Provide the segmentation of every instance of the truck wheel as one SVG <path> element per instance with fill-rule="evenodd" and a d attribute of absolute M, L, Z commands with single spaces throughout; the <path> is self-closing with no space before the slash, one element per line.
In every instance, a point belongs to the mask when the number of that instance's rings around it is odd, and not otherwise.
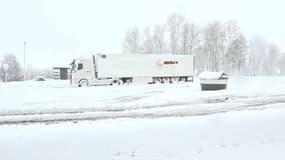
<path fill-rule="evenodd" d="M 80 80 L 79 85 L 77 86 L 81 87 L 85 87 L 89 86 L 89 84 L 88 80 Z"/>
<path fill-rule="evenodd" d="M 112 85 L 121 85 L 122 83 L 122 81 L 120 80 L 114 80 L 112 83 Z"/>
<path fill-rule="evenodd" d="M 132 83 L 132 79 L 127 79 L 125 83 L 128 85 L 131 83 Z"/>

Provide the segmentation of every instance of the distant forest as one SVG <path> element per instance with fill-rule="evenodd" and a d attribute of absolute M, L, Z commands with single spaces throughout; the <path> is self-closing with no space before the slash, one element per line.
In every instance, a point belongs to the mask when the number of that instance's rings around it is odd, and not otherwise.
<path fill-rule="evenodd" d="M 270 43 L 260 36 L 256 36 L 252 39 L 248 40 L 240 28 L 236 21 L 229 21 L 225 22 L 213 21 L 204 26 L 200 26 L 191 21 L 189 18 L 180 14 L 172 13 L 164 24 L 158 24 L 151 26 L 147 26 L 143 28 L 139 28 L 135 26 L 127 29 L 122 45 L 124 52 L 130 53 L 153 54 L 185 54 L 194 55 L 196 63 L 195 64 L 196 72 L 199 73 L 203 71 L 223 71 L 230 74 L 237 74 L 250 76 L 271 75 L 285 75 L 285 54 L 282 54 L 279 48 L 276 44 Z"/>

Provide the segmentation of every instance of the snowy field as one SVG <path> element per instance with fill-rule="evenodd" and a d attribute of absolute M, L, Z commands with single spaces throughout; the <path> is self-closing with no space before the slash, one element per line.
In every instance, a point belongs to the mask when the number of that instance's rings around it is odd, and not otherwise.
<path fill-rule="evenodd" d="M 285 108 L 232 112 L 203 116 L 162 118 L 158 119 L 125 119 L 94 121 L 86 121 L 78 123 L 73 123 L 69 122 L 49 125 L 40 124 L 26 125 L 8 125 L 0 126 L 0 151 L 1 159 L 10 160 L 60 160 L 64 159 L 71 160 L 79 160 L 77 159 L 92 160 L 96 159 L 105 160 L 131 160 L 133 159 L 142 160 L 211 160 L 215 159 L 220 160 L 254 160 L 252 159 L 265 160 L 271 159 L 278 160 L 284 160 L 285 156 L 285 131 L 284 127 L 285 117 Z"/>
<path fill-rule="evenodd" d="M 194 83 L 185 84 L 143 85 L 139 84 L 126 86 L 104 86 L 84 88 L 71 87 L 68 81 L 24 82 L 0 83 L 0 96 L 1 100 L 0 107 L 0 151 L 1 159 L 10 160 L 60 160 L 64 159 L 73 160 L 81 159 L 88 160 L 98 159 L 103 160 L 115 159 L 126 160 L 130 159 L 149 160 L 183 160 L 244 159 L 249 160 L 256 159 L 265 160 L 270 159 L 281 160 L 285 159 L 285 131 L 284 127 L 285 117 L 285 77 L 232 77 L 229 82 L 228 89 L 221 91 L 201 91 L 198 79 Z"/>
<path fill-rule="evenodd" d="M 133 117 L 144 117 L 148 118 L 180 116 L 200 115 L 238 110 L 267 108 L 269 104 L 280 104 L 281 106 L 285 104 L 285 77 L 232 77 L 229 81 L 228 90 L 216 91 L 201 91 L 198 79 L 194 83 L 182 84 L 167 84 L 145 85 L 140 84 L 119 86 L 100 86 L 84 88 L 73 87 L 69 85 L 69 81 L 52 81 L 39 82 L 33 81 L 4 83 L 0 83 L 0 95 L 1 99 L 0 108 L 0 124 L 7 123 L 30 122 L 39 121 L 46 122 L 59 121 L 103 119 Z"/>

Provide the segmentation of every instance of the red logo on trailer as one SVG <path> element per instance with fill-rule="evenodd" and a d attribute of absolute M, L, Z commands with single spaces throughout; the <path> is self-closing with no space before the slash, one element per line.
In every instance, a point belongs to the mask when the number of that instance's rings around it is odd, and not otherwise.
<path fill-rule="evenodd" d="M 172 60 L 158 60 L 157 63 L 159 66 L 165 65 L 178 64 L 178 61 Z"/>
<path fill-rule="evenodd" d="M 173 61 L 169 60 L 171 61 L 165 61 L 162 63 L 167 65 L 170 64 L 178 64 L 178 61 Z"/>

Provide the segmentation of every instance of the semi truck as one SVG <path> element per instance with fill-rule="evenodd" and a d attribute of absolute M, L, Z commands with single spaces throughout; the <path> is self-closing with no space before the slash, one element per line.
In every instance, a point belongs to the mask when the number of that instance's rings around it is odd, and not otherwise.
<path fill-rule="evenodd" d="M 82 58 L 74 59 L 71 64 L 71 71 L 70 78 L 71 84 L 79 86 L 106 85 L 117 85 L 128 84 L 132 83 L 136 81 L 144 82 L 149 84 L 160 83 L 168 83 L 189 82 L 193 82 L 194 70 L 194 57 L 191 55 L 178 55 L 156 54 L 96 54 L 86 58 Z"/>

